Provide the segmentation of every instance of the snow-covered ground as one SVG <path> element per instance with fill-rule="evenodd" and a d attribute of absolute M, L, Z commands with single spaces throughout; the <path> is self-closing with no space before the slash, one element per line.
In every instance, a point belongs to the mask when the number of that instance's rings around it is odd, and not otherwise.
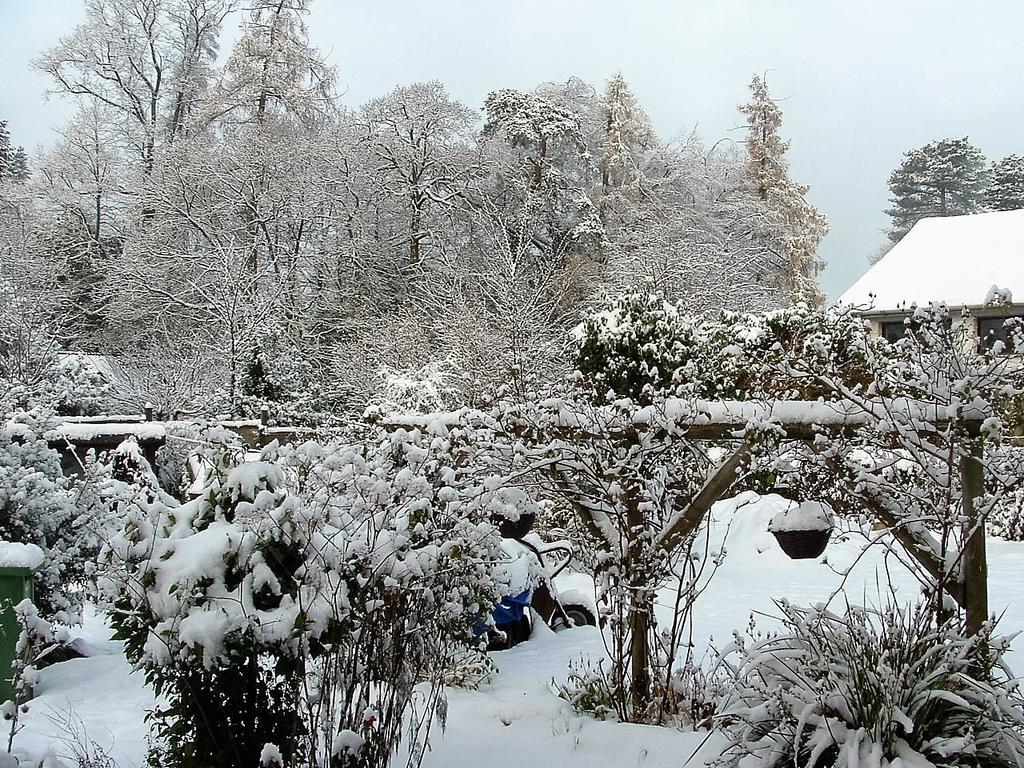
<path fill-rule="evenodd" d="M 564 680 L 569 662 L 582 657 L 599 658 L 604 651 L 598 629 L 584 628 L 556 634 L 541 626 L 528 643 L 494 655 L 499 671 L 493 681 L 476 691 L 450 690 L 448 726 L 444 735 L 435 730 L 425 766 L 438 768 L 484 765 L 494 768 L 546 765 L 564 768 L 607 766 L 655 768 L 662 766 L 702 765 L 715 750 L 715 736 L 654 727 L 602 722 L 578 715 L 550 689 L 552 679 Z M 819 560 L 790 561 L 766 531 L 769 519 L 782 507 L 776 496 L 743 505 L 723 504 L 716 507 L 711 546 L 718 546 L 728 528 L 726 561 L 698 603 L 695 630 L 696 647 L 728 642 L 733 629 L 744 629 L 752 611 L 772 613 L 772 598 L 783 597 L 801 603 L 829 600 L 843 582 L 838 572 L 855 563 L 845 583 L 845 596 L 852 602 L 878 603 L 890 583 L 900 599 L 912 599 L 918 588 L 911 574 L 894 562 L 886 563 L 881 546 L 862 554 L 863 536 L 833 541 Z M 58 754 L 71 754 L 67 741 L 76 730 L 79 741 L 92 741 L 108 752 L 121 768 L 143 765 L 146 746 L 145 710 L 154 702 L 140 675 L 131 673 L 99 617 L 90 611 L 78 632 L 96 655 L 55 665 L 42 671 L 36 698 L 15 741 L 16 751 L 37 756 L 51 748 Z M 993 611 L 1004 612 L 1000 631 L 1008 633 L 1024 629 L 1024 544 L 989 539 L 990 603 Z M 1016 668 L 1024 667 L 1024 640 L 1016 640 L 1009 662 Z M 583 576 L 567 575 L 564 587 L 580 588 Z"/>

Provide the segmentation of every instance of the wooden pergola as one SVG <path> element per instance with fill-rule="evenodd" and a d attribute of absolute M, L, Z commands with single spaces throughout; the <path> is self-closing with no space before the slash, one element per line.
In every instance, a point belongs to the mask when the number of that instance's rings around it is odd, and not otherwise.
<path fill-rule="evenodd" d="M 384 420 L 386 427 L 424 429 L 432 433 L 475 421 L 524 442 L 538 445 L 538 469 L 573 508 L 582 524 L 622 562 L 619 575 L 627 592 L 626 604 L 631 703 L 641 709 L 649 699 L 651 688 L 649 634 L 652 619 L 650 607 L 640 596 L 652 591 L 646 558 L 652 544 L 670 556 L 694 535 L 713 505 L 735 487 L 759 442 L 768 433 L 781 442 L 813 442 L 822 437 L 853 437 L 860 430 L 884 425 L 915 441 L 917 447 L 934 449 L 951 428 L 958 427 L 969 444 L 959 463 L 963 518 L 959 569 L 952 574 L 929 530 L 908 523 L 878 499 L 857 495 L 868 513 L 884 524 L 917 563 L 965 612 L 967 633 L 977 635 L 988 618 L 987 563 L 984 526 L 974 501 L 984 493 L 982 422 L 987 413 L 959 412 L 951 420 L 948 407 L 906 400 L 878 401 L 699 401 L 669 399 L 655 406 L 637 409 L 627 401 L 591 407 L 600 420 L 564 407 L 566 403 L 555 398 L 535 404 L 538 410 L 501 417 L 465 410 L 452 413 Z M 739 444 L 709 475 L 695 495 L 679 502 L 650 539 L 641 497 L 633 488 L 612 498 L 588 487 L 581 463 L 557 458 L 558 444 L 602 446 L 619 445 L 628 456 L 630 447 L 669 445 L 674 440 Z M 626 525 L 616 528 L 609 512 Z"/>
<path fill-rule="evenodd" d="M 630 419 L 621 419 L 609 433 L 598 434 L 576 420 L 544 425 L 545 431 L 573 440 L 603 437 L 635 443 L 645 434 L 653 438 L 722 443 L 740 443 L 714 470 L 685 508 L 679 509 L 657 536 L 658 545 L 670 553 L 697 530 L 714 504 L 733 488 L 750 456 L 756 437 L 769 428 L 781 442 L 812 442 L 821 437 L 851 436 L 883 419 L 897 419 L 901 427 L 923 437 L 939 436 L 953 424 L 945 406 L 901 399 L 890 402 L 862 401 L 699 401 L 670 398 L 661 405 L 638 409 Z M 940 584 L 965 614 L 967 632 L 975 635 L 989 617 L 985 528 L 978 518 L 975 501 L 984 492 L 982 423 L 988 414 L 966 410 L 956 422 L 964 427 L 969 448 L 959 465 L 966 533 L 959 578 L 950 584 L 943 559 L 889 510 L 868 498 L 860 497 L 867 513 L 883 524 L 922 568 Z M 450 427 L 472 418 L 473 411 L 466 409 L 449 413 L 385 419 L 385 427 L 422 429 L 440 422 Z M 517 425 L 514 431 L 524 434 L 532 427 L 528 425 Z M 589 511 L 574 505 L 585 522 Z M 642 524 L 642 514 L 636 509 L 636 524 Z"/>

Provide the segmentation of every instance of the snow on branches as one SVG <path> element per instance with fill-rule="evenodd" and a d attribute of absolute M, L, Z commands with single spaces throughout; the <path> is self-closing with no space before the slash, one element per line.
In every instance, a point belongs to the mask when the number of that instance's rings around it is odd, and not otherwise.
<path fill-rule="evenodd" d="M 440 681 L 448 659 L 460 649 L 477 648 L 493 602 L 504 591 L 496 564 L 504 558 L 491 514 L 533 509 L 526 495 L 466 466 L 458 457 L 473 444 L 463 431 L 445 435 L 399 430 L 362 445 L 307 443 L 293 447 L 267 446 L 259 461 L 240 463 L 226 433 L 208 432 L 205 459 L 211 468 L 202 496 L 179 506 L 157 500 L 139 504 L 105 552 L 102 586 L 129 656 L 171 703 L 158 717 L 162 765 L 197 766 L 225 749 L 224 764 L 232 766 L 236 747 L 244 757 L 237 765 L 256 765 L 264 744 L 274 743 L 285 757 L 324 766 L 346 749 L 359 754 L 360 764 L 383 765 L 404 734 L 421 751 L 431 716 L 444 714 Z M 426 680 L 426 704 L 405 724 L 415 685 Z M 225 744 L 223 734 L 232 733 L 235 744 Z"/>

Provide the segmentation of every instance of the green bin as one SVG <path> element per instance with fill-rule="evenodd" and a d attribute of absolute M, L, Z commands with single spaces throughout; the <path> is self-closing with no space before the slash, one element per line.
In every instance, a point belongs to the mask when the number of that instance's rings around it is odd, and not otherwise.
<path fill-rule="evenodd" d="M 0 703 L 14 698 L 14 688 L 12 682 L 12 663 L 15 657 L 15 650 L 20 630 L 13 608 L 25 598 L 34 599 L 32 572 L 28 567 L 0 567 Z"/>

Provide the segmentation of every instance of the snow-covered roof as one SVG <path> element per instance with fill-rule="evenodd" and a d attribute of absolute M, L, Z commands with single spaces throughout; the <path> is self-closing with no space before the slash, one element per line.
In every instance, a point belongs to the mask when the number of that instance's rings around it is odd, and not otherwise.
<path fill-rule="evenodd" d="M 838 299 L 841 304 L 858 306 L 873 304 L 873 311 L 893 310 L 904 304 L 925 305 L 929 302 L 943 301 L 951 307 L 984 305 L 994 285 L 1024 297 L 1024 209 L 950 217 L 925 218 L 916 223 L 909 233 L 845 292 Z"/>

